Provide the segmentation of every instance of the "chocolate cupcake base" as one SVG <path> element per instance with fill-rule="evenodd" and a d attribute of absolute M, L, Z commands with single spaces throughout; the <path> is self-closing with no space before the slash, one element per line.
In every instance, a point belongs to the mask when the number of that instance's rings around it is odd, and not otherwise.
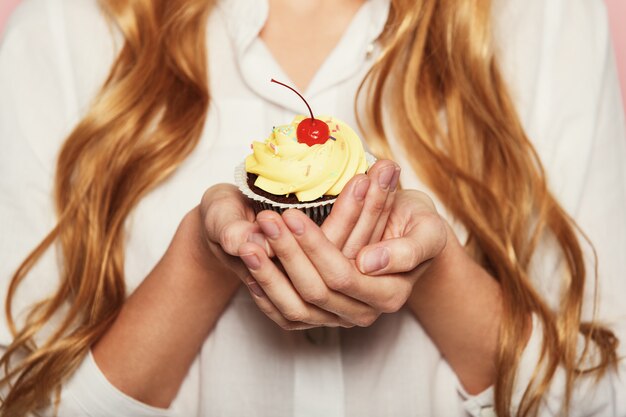
<path fill-rule="evenodd" d="M 319 226 L 321 225 L 330 213 L 332 209 L 333 203 L 321 206 L 304 208 L 290 207 L 298 209 L 302 211 Z M 252 206 L 256 215 L 263 210 L 271 210 L 276 212 L 280 214 L 290 208 L 283 208 L 277 207 L 271 204 L 259 202 L 255 200 L 252 200 Z"/>
<path fill-rule="evenodd" d="M 255 213 L 265 210 L 271 210 L 281 214 L 286 210 L 291 209 L 297 209 L 302 211 L 317 224 L 321 225 L 331 212 L 333 204 L 336 200 L 337 196 L 323 196 L 313 201 L 305 203 L 299 202 L 295 195 L 284 196 L 271 194 L 253 185 L 258 175 L 247 173 L 245 170 L 245 161 L 235 168 L 235 182 L 238 187 L 250 200 Z M 366 152 L 365 155 L 369 168 L 376 162 L 376 158 Z"/>
<path fill-rule="evenodd" d="M 302 203 L 298 201 L 295 195 L 287 196 L 277 196 L 266 192 L 253 185 L 257 176 L 253 174 L 248 174 L 245 170 L 245 163 L 241 163 L 235 170 L 235 182 L 244 195 L 246 195 L 250 200 L 256 214 L 264 210 L 271 210 L 281 214 L 286 210 L 291 209 L 297 209 L 303 212 L 317 224 L 321 225 L 326 218 L 330 213 L 333 205 L 336 200 L 336 196 L 324 196 L 312 202 Z"/>

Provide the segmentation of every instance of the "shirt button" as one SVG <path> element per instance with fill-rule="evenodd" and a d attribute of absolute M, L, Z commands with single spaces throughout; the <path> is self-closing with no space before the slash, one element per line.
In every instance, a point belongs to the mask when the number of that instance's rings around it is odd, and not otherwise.
<path fill-rule="evenodd" d="M 482 407 L 480 410 L 480 417 L 496 417 L 496 414 L 494 408 L 491 406 L 485 406 L 487 407 Z"/>
<path fill-rule="evenodd" d="M 308 329 L 304 331 L 306 339 L 313 345 L 318 346 L 325 344 L 328 339 L 328 329 L 325 327 L 319 327 L 315 328 Z"/>

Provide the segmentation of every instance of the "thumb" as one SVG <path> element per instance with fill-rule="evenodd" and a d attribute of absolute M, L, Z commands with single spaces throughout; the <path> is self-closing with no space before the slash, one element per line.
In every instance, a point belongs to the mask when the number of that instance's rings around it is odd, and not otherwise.
<path fill-rule="evenodd" d="M 265 241 L 260 229 L 260 227 L 256 224 L 247 220 L 240 219 L 240 220 L 231 221 L 224 224 L 222 226 L 217 234 L 217 242 L 226 253 L 233 256 L 238 256 L 239 248 L 241 245 L 249 241 L 256 243 L 263 247 L 264 247 L 261 240 Z"/>
<path fill-rule="evenodd" d="M 385 240 L 362 248 L 357 255 L 356 262 L 357 267 L 362 273 L 370 275 L 379 275 L 409 272 L 440 254 L 447 243 L 447 234 L 444 222 L 440 220 L 422 222 L 416 225 L 404 236 Z"/>

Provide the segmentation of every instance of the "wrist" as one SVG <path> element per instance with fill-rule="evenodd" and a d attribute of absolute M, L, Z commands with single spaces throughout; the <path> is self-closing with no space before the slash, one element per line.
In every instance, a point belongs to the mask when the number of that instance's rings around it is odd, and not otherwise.
<path fill-rule="evenodd" d="M 197 206 L 186 214 L 182 220 L 162 261 L 166 263 L 173 261 L 179 270 L 178 276 L 184 275 L 188 281 L 197 281 L 214 295 L 216 291 L 220 292 L 231 293 L 238 287 L 240 282 L 234 273 L 216 254 L 216 248 L 212 249 L 204 234 L 204 227 L 199 207 Z"/>
<path fill-rule="evenodd" d="M 489 294 L 499 294 L 499 284 L 491 275 L 474 260 L 459 241 L 450 225 L 446 221 L 447 239 L 444 248 L 429 264 L 415 284 L 412 297 L 418 304 L 412 302 L 412 306 L 421 311 L 420 305 L 429 305 L 431 301 L 445 297 L 454 297 L 463 303 L 471 304 L 473 295 L 481 288 L 490 288 Z"/>
<path fill-rule="evenodd" d="M 495 380 L 496 370 L 495 365 L 498 347 L 498 338 L 501 310 L 501 291 L 499 283 L 469 255 L 448 226 L 448 239 L 444 248 L 418 280 L 408 301 L 408 305 L 422 326 L 454 370 L 466 391 L 472 394 L 480 392 L 492 384 Z"/>

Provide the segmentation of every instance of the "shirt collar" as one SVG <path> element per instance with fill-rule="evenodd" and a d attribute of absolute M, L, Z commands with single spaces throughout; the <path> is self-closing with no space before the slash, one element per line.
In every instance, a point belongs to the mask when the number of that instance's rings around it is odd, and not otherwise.
<path fill-rule="evenodd" d="M 271 77 L 289 81 L 258 36 L 268 17 L 269 5 L 267 0 L 217 0 L 224 20 L 226 30 L 231 41 L 238 67 L 244 83 L 259 96 L 279 106 L 296 112 L 301 111 L 302 103 L 298 98 L 286 89 L 278 89 L 268 82 Z M 382 32 L 388 16 L 390 0 L 367 0 L 353 18 L 342 38 L 315 75 L 306 91 L 303 91 L 309 101 L 315 101 L 317 95 L 353 76 L 373 61 L 372 54 L 374 43 Z"/>
<path fill-rule="evenodd" d="M 250 44 L 257 36 L 261 30 L 268 16 L 269 8 L 268 0 L 218 0 L 218 8 L 222 11 L 228 34 L 238 55 L 241 55 Z"/>
<path fill-rule="evenodd" d="M 218 0 L 218 7 L 222 10 L 225 21 L 228 34 L 232 41 L 238 55 L 241 56 L 260 32 L 268 17 L 269 9 L 268 0 Z M 389 13 L 390 0 L 367 0 L 363 7 L 367 8 L 368 18 L 369 22 L 367 30 L 367 39 L 369 43 L 374 42 L 382 32 Z"/>

